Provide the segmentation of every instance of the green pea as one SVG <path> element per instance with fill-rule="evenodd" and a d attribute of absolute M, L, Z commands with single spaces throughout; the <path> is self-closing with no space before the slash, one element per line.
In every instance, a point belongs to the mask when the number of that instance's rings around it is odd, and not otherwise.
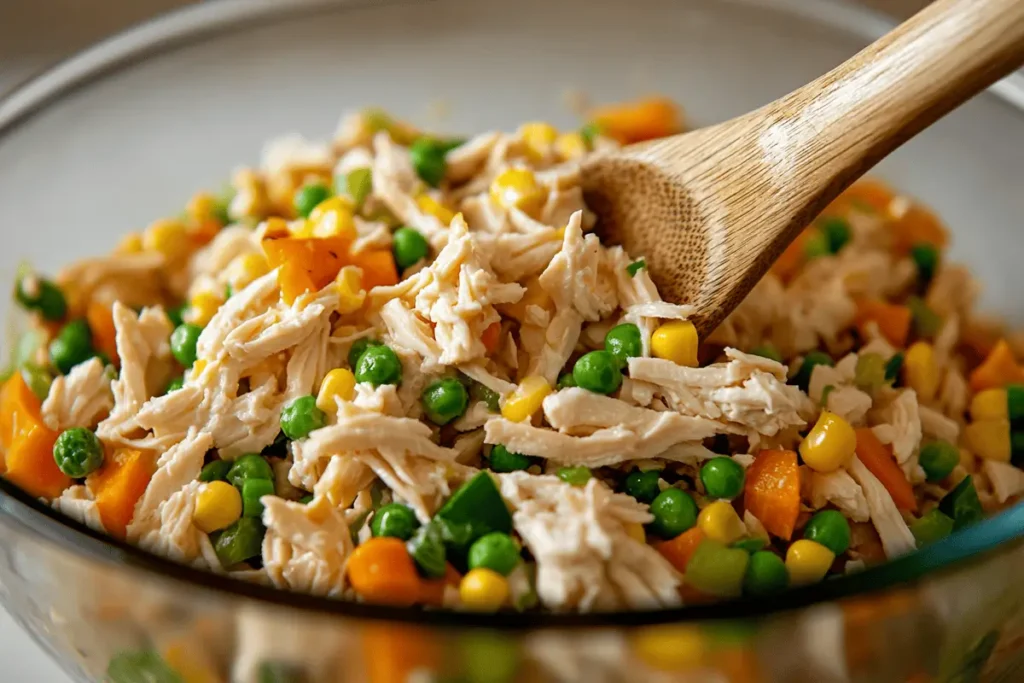
<path fill-rule="evenodd" d="M 635 277 L 638 272 L 642 270 L 646 269 L 647 265 L 645 259 L 641 258 L 636 261 L 629 264 L 626 268 L 627 272 L 631 278 Z"/>
<path fill-rule="evenodd" d="M 57 321 L 63 319 L 67 311 L 67 306 L 65 298 L 59 287 L 50 281 L 33 274 L 29 274 L 20 278 L 17 282 L 15 290 L 15 297 L 18 303 L 28 310 L 37 312 L 45 319 L 49 321 Z"/>
<path fill-rule="evenodd" d="M 259 517 L 263 514 L 264 507 L 261 501 L 262 496 L 273 495 L 275 491 L 274 482 L 272 479 L 247 479 L 242 482 L 241 493 L 243 505 L 243 517 Z"/>
<path fill-rule="evenodd" d="M 788 571 L 783 560 L 773 552 L 767 551 L 758 551 L 751 554 L 743 582 L 743 588 L 745 593 L 755 596 L 762 596 L 776 594 L 786 589 L 789 582 Z"/>
<path fill-rule="evenodd" d="M 184 377 L 177 377 L 169 381 L 165 389 L 164 393 L 167 394 L 180 389 L 183 388 L 184 381 Z"/>
<path fill-rule="evenodd" d="M 257 517 L 242 517 L 232 525 L 217 534 L 213 542 L 215 551 L 221 563 L 225 568 L 230 567 L 260 555 L 263 539 L 266 529 Z"/>
<path fill-rule="evenodd" d="M 405 505 L 397 503 L 392 503 L 382 507 L 375 512 L 370 524 L 371 533 L 375 537 L 394 537 L 405 541 L 409 540 L 421 525 L 412 509 Z"/>
<path fill-rule="evenodd" d="M 502 532 L 491 532 L 478 539 L 471 545 L 468 556 L 468 565 L 470 569 L 483 568 L 490 569 L 504 576 L 508 576 L 520 562 L 520 548 L 517 542 L 509 535 Z"/>
<path fill-rule="evenodd" d="M 804 538 L 816 542 L 832 551 L 837 556 L 841 555 L 849 549 L 851 541 L 851 531 L 849 523 L 841 513 L 835 510 L 823 510 L 811 517 L 803 531 Z"/>
<path fill-rule="evenodd" d="M 730 500 L 737 497 L 742 493 L 745 479 L 744 468 L 731 458 L 724 456 L 719 456 L 706 461 L 700 471 L 700 478 L 709 497 Z"/>
<path fill-rule="evenodd" d="M 252 480 L 268 480 L 273 481 L 274 475 L 272 468 L 263 456 L 256 454 L 246 454 L 235 460 L 231 465 L 226 475 L 227 481 L 241 489 L 245 481 Z"/>
<path fill-rule="evenodd" d="M 331 196 L 331 190 L 325 185 L 321 183 L 310 183 L 298 189 L 294 196 L 293 204 L 298 215 L 304 218 L 308 218 L 313 209 Z"/>
<path fill-rule="evenodd" d="M 348 194 L 352 199 L 356 206 L 360 208 L 372 191 L 372 170 L 369 168 L 360 168 L 352 170 L 343 176 L 336 177 L 336 190 L 338 194 Z"/>
<path fill-rule="evenodd" d="M 434 187 L 439 186 L 444 177 L 446 170 L 446 148 L 443 142 L 427 137 L 422 137 L 413 142 L 409 149 L 410 158 L 417 175 L 425 182 Z"/>
<path fill-rule="evenodd" d="M 531 459 L 528 456 L 510 451 L 504 445 L 498 444 L 492 447 L 489 458 L 492 471 L 500 473 L 505 473 L 526 470 L 533 464 Z"/>
<path fill-rule="evenodd" d="M 927 444 L 920 450 L 919 463 L 925 473 L 927 481 L 932 482 L 941 481 L 950 475 L 960 460 L 959 448 L 948 442 L 941 439 Z"/>
<path fill-rule="evenodd" d="M 822 219 L 819 223 L 819 229 L 826 239 L 831 253 L 838 253 L 849 241 L 851 237 L 851 230 L 848 222 L 844 219 L 836 217 L 829 217 Z"/>
<path fill-rule="evenodd" d="M 184 323 L 183 314 L 186 307 L 183 303 L 182 305 L 175 306 L 168 308 L 165 312 L 167 317 L 170 322 L 172 327 L 176 328 Z"/>
<path fill-rule="evenodd" d="M 316 406 L 316 396 L 308 395 L 293 400 L 282 410 L 280 419 L 281 429 L 289 439 L 296 440 L 304 438 L 313 431 L 322 427 L 326 424 L 326 414 Z"/>
<path fill-rule="evenodd" d="M 685 581 L 702 592 L 719 597 L 738 597 L 742 592 L 749 564 L 752 556 L 742 549 L 728 547 L 710 539 L 705 539 L 699 544 L 688 562 L 685 575 Z"/>
<path fill-rule="evenodd" d="M 904 356 L 903 352 L 896 352 L 887 362 L 885 366 L 885 377 L 886 381 L 893 382 L 895 386 L 899 379 L 901 369 L 903 364 Z"/>
<path fill-rule="evenodd" d="M 570 372 L 560 374 L 556 386 L 558 390 L 575 387 L 577 386 L 576 382 L 572 373 Z"/>
<path fill-rule="evenodd" d="M 666 539 L 671 539 L 693 527 L 696 523 L 699 512 L 698 506 L 690 494 L 677 488 L 668 488 L 657 495 L 650 505 L 650 511 L 654 518 L 650 526 L 654 533 Z"/>
<path fill-rule="evenodd" d="M 110 683 L 183 683 L 181 676 L 176 672 L 155 652 L 151 650 L 120 652 L 109 661 L 104 680 Z"/>
<path fill-rule="evenodd" d="M 401 362 L 396 353 L 387 345 L 369 346 L 360 357 L 355 368 L 355 376 L 358 382 L 366 382 L 376 386 L 388 384 L 400 384 L 402 375 L 402 367 Z"/>
<path fill-rule="evenodd" d="M 807 393 L 810 380 L 814 367 L 818 365 L 834 366 L 834 362 L 832 358 L 823 352 L 817 351 L 811 351 L 805 356 L 800 368 L 790 381 Z"/>
<path fill-rule="evenodd" d="M 885 373 L 886 361 L 879 353 L 863 353 L 858 356 L 855 368 L 854 383 L 857 388 L 868 393 L 872 394 L 886 383 Z"/>
<path fill-rule="evenodd" d="M 429 244 L 424 236 L 415 229 L 408 227 L 400 227 L 394 233 L 392 239 L 392 249 L 396 264 L 399 270 L 405 270 L 425 258 L 429 253 Z"/>
<path fill-rule="evenodd" d="M 977 492 L 974 486 L 972 476 L 968 475 L 952 490 L 941 499 L 939 505 L 939 510 L 954 520 L 954 531 L 971 525 L 982 520 L 984 513 Z"/>
<path fill-rule="evenodd" d="M 374 339 L 364 337 L 356 340 L 350 348 L 348 355 L 348 360 L 350 368 L 354 370 L 357 366 L 359 359 L 366 350 L 372 346 L 380 346 L 382 343 Z"/>
<path fill-rule="evenodd" d="M 573 368 L 573 376 L 576 382 L 577 386 L 601 394 L 609 394 L 617 390 L 622 382 L 622 376 L 617 360 L 611 353 L 601 350 L 588 352 L 577 360 Z"/>
<path fill-rule="evenodd" d="M 487 406 L 489 411 L 495 413 L 500 412 L 500 395 L 484 385 L 477 382 L 472 382 L 469 390 L 471 398 L 475 401 L 483 401 Z"/>
<path fill-rule="evenodd" d="M 422 574 L 429 578 L 443 578 L 446 572 L 446 551 L 442 530 L 439 524 L 430 523 L 417 529 L 406 543 L 407 550 Z"/>
<path fill-rule="evenodd" d="M 184 368 L 191 368 L 197 358 L 197 343 L 203 329 L 197 325 L 186 323 L 177 327 L 173 332 L 170 338 L 170 347 L 172 355 Z"/>
<path fill-rule="evenodd" d="M 25 363 L 20 368 L 21 375 L 26 384 L 33 393 L 42 401 L 47 398 L 53 380 L 53 376 L 47 369 L 31 363 Z"/>
<path fill-rule="evenodd" d="M 83 478 L 96 470 L 102 465 L 104 458 L 103 446 L 99 439 L 91 430 L 84 428 L 72 428 L 60 434 L 53 446 L 53 457 L 59 469 L 66 475 L 75 479 Z"/>
<path fill-rule="evenodd" d="M 1006 386 L 1007 400 L 1007 410 L 1008 418 L 1015 428 L 1021 425 L 1022 420 L 1024 420 L 1024 384 L 1009 384 Z"/>
<path fill-rule="evenodd" d="M 558 469 L 556 474 L 564 482 L 574 486 L 585 486 L 592 476 L 591 470 L 587 467 L 583 466 L 577 466 L 575 467 L 563 467 Z"/>
<path fill-rule="evenodd" d="M 937 508 L 930 511 L 909 525 L 910 530 L 914 536 L 919 548 L 929 544 L 944 539 L 952 533 L 954 528 L 954 520 Z"/>
<path fill-rule="evenodd" d="M 751 350 L 751 354 L 766 358 L 781 363 L 783 360 L 781 353 L 772 343 L 766 343 Z"/>
<path fill-rule="evenodd" d="M 63 374 L 67 374 L 75 366 L 92 358 L 95 352 L 92 343 L 91 332 L 87 323 L 83 320 L 74 320 L 65 325 L 51 342 L 49 346 L 49 354 L 52 365 Z"/>
<path fill-rule="evenodd" d="M 623 487 L 625 493 L 633 497 L 639 502 L 650 504 L 658 495 L 661 491 L 659 486 L 660 470 L 651 470 L 643 471 L 635 469 L 626 476 Z"/>
<path fill-rule="evenodd" d="M 426 416 L 437 425 L 445 425 L 464 414 L 468 406 L 469 400 L 469 395 L 464 385 L 455 378 L 445 378 L 432 383 L 425 388 L 421 396 L 421 402 Z"/>
<path fill-rule="evenodd" d="M 603 348 L 618 360 L 620 367 L 626 367 L 629 358 L 642 356 L 642 342 L 639 328 L 631 323 L 624 323 L 614 327 L 606 334 Z"/>
<path fill-rule="evenodd" d="M 227 481 L 229 473 L 232 469 L 234 463 L 225 460 L 217 459 L 206 464 L 202 469 L 199 476 L 199 481 L 205 482 L 220 481 Z"/>
<path fill-rule="evenodd" d="M 939 252 L 935 246 L 927 243 L 921 243 L 913 246 L 910 252 L 911 257 L 917 268 L 919 281 L 924 285 L 930 283 L 933 278 L 939 263 L 940 257 Z"/>
<path fill-rule="evenodd" d="M 816 229 L 804 243 L 804 252 L 806 260 L 812 260 L 832 253 L 828 237 L 824 233 Z"/>

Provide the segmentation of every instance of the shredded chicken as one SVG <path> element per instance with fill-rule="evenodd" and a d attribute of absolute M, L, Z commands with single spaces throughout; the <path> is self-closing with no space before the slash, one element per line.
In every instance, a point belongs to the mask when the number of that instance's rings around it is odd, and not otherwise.
<path fill-rule="evenodd" d="M 42 406 L 43 420 L 51 430 L 62 431 L 75 427 L 94 428 L 102 418 L 108 415 L 114 404 L 114 398 L 111 387 L 111 378 L 106 372 L 102 362 L 97 357 L 74 367 L 68 375 L 56 377 Z"/>
<path fill-rule="evenodd" d="M 53 500 L 52 507 L 57 511 L 99 532 L 106 532 L 98 508 L 89 489 L 83 485 L 76 485 L 65 489 L 61 495 Z"/>
<path fill-rule="evenodd" d="M 851 461 L 849 469 L 852 476 L 860 485 L 870 513 L 871 521 L 879 535 L 886 555 L 890 559 L 916 550 L 916 541 L 910 530 L 885 487 L 863 464 L 856 455 Z"/>
<path fill-rule="evenodd" d="M 267 529 L 263 544 L 264 569 L 275 586 L 327 597 L 341 597 L 345 587 L 345 565 L 354 545 L 343 513 L 324 498 L 318 498 L 308 504 L 292 502 L 273 496 L 264 496 L 260 501 L 264 505 L 263 522 Z"/>
<path fill-rule="evenodd" d="M 830 473 L 820 473 L 811 471 L 802 479 L 807 490 L 805 495 L 814 509 L 819 509 L 829 504 L 833 505 L 852 521 L 865 522 L 869 520 L 871 514 L 862 487 L 844 470 L 837 470 Z"/>

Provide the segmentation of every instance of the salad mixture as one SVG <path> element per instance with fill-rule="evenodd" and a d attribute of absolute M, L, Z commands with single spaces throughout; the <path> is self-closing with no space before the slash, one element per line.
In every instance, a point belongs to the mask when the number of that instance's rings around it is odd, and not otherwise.
<path fill-rule="evenodd" d="M 428 135 L 375 109 L 347 116 L 327 144 L 290 136 L 267 145 L 259 167 L 237 170 L 225 194 L 198 193 L 182 213 L 127 236 L 112 254 L 72 264 L 51 280 L 27 269 L 16 280 L 15 299 L 31 316 L 0 394 L 0 464 L 7 479 L 71 518 L 175 561 L 282 589 L 372 602 L 479 610 L 544 609 L 567 611 L 640 609 L 770 594 L 862 569 L 936 541 L 1021 497 L 1024 484 L 1024 372 L 1015 357 L 1024 345 L 972 311 L 977 288 L 966 269 L 943 259 L 948 233 L 929 210 L 872 179 L 860 181 L 821 214 L 713 336 L 698 340 L 687 304 L 662 301 L 641 256 L 600 242 L 581 192 L 578 160 L 591 152 L 682 131 L 681 114 L 668 100 L 654 99 L 597 109 L 580 130 L 561 132 L 542 122 L 464 140 Z"/>

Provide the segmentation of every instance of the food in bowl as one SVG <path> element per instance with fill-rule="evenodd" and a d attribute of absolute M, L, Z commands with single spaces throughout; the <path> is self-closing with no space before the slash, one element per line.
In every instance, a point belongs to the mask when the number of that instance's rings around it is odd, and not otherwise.
<path fill-rule="evenodd" d="M 654 99 L 597 110 L 584 128 L 563 133 L 543 122 L 463 140 L 428 135 L 375 109 L 348 116 L 327 145 L 291 136 L 266 146 L 260 166 L 236 171 L 228 194 L 196 194 L 184 212 L 126 237 L 113 254 L 72 264 L 51 281 L 27 269 L 17 279 L 14 298 L 32 315 L 0 395 L 0 441 L 6 478 L 68 516 L 172 560 L 283 589 L 372 602 L 495 611 L 500 609 L 578 611 L 650 608 L 772 594 L 885 561 L 947 536 L 1016 499 L 1024 489 L 1024 379 L 1013 337 L 972 312 L 977 287 L 965 269 L 944 259 L 947 232 L 929 210 L 872 179 L 859 182 L 824 211 L 716 332 L 699 341 L 687 305 L 662 301 L 641 255 L 600 243 L 580 187 L 579 159 L 595 151 L 680 131 L 680 114 L 669 101 Z"/>

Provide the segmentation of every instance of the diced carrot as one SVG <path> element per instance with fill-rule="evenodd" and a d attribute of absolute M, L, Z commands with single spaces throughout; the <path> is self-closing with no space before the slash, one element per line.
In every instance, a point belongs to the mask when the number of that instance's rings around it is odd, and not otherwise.
<path fill-rule="evenodd" d="M 661 542 L 655 544 L 656 550 L 670 562 L 677 571 L 684 573 L 690 559 L 705 536 L 699 527 L 695 526 L 670 540 Z"/>
<path fill-rule="evenodd" d="M 289 262 L 306 272 L 318 291 L 334 280 L 339 270 L 352 262 L 349 256 L 350 241 L 343 237 L 304 237 L 282 236 L 275 232 L 264 237 L 261 244 L 271 270 Z"/>
<path fill-rule="evenodd" d="M 814 232 L 813 228 L 805 228 L 787 247 L 772 266 L 770 271 L 785 282 L 791 279 L 805 263 L 806 244 Z"/>
<path fill-rule="evenodd" d="M 397 538 L 385 537 L 377 537 L 364 542 L 355 549 L 349 559 L 346 570 L 350 582 L 357 594 L 369 602 L 397 605 L 413 605 L 421 596 L 421 582 L 414 563 L 407 550 L 404 542 Z"/>
<path fill-rule="evenodd" d="M 893 249 L 900 254 L 907 254 L 916 244 L 929 244 L 939 249 L 946 247 L 949 241 L 948 232 L 934 213 L 924 207 L 913 203 L 903 215 L 893 221 L 891 228 L 893 232 Z"/>
<path fill-rule="evenodd" d="M 993 388 L 999 388 L 1011 383 L 1024 381 L 1024 371 L 1017 362 L 1009 345 L 1005 339 L 1000 339 L 996 344 L 982 363 L 971 372 L 969 379 L 970 388 L 975 392 Z"/>
<path fill-rule="evenodd" d="M 912 486 L 899 466 L 890 448 L 879 440 L 871 429 L 866 427 L 856 429 L 856 455 L 864 465 L 885 487 L 899 509 L 913 512 L 917 510 L 917 503 Z"/>
<path fill-rule="evenodd" d="M 6 452 L 1 464 L 6 478 L 34 496 L 52 498 L 56 497 L 71 484 L 70 478 L 63 474 L 57 466 L 53 456 L 53 446 L 59 434 L 45 426 L 41 416 L 41 403 L 25 382 L 20 372 L 14 372 L 4 385 L 0 399 L 0 440 Z"/>
<path fill-rule="evenodd" d="M 436 672 L 443 652 L 442 643 L 438 643 L 438 635 L 430 630 L 413 625 L 379 622 L 368 622 L 360 627 L 368 683 L 405 683 L 413 678 L 413 672 L 418 671 Z"/>
<path fill-rule="evenodd" d="M 862 178 L 848 188 L 821 213 L 825 215 L 844 215 L 852 208 L 866 208 L 877 214 L 885 217 L 889 216 L 889 209 L 895 195 L 891 188 L 885 183 L 875 178 Z"/>
<path fill-rule="evenodd" d="M 132 520 L 137 502 L 142 496 L 156 469 L 156 460 L 153 452 L 130 449 L 119 449 L 107 454 L 102 467 L 87 478 L 86 485 L 93 494 L 101 520 L 108 533 L 120 538 L 124 538 L 127 526 Z"/>
<path fill-rule="evenodd" d="M 459 572 L 449 563 L 446 563 L 446 575 L 440 579 L 430 580 L 421 580 L 421 593 L 418 602 L 425 605 L 438 607 L 442 606 L 446 587 L 452 586 L 457 588 L 462 578 Z"/>
<path fill-rule="evenodd" d="M 744 504 L 746 509 L 760 521 L 768 532 L 785 540 L 789 540 L 794 530 L 800 510 L 800 476 L 797 455 L 794 451 L 784 450 L 762 450 L 748 469 L 744 490 Z"/>
<path fill-rule="evenodd" d="M 618 141 L 623 144 L 638 142 L 672 135 L 683 131 L 682 117 L 679 107 L 666 97 L 654 97 L 631 102 L 605 106 L 597 108 L 590 112 L 590 120 L 597 125 L 601 133 Z"/>
<path fill-rule="evenodd" d="M 905 346 L 909 333 L 912 317 L 909 307 L 890 303 L 880 299 L 868 298 L 863 298 L 856 301 L 857 308 L 855 322 L 862 335 L 866 335 L 866 325 L 870 322 L 874 322 L 887 341 L 893 345 L 901 348 Z"/>
<path fill-rule="evenodd" d="M 299 263 L 287 261 L 280 266 L 278 273 L 278 283 L 281 290 L 281 295 L 284 302 L 290 305 L 300 296 L 306 292 L 317 291 L 317 286 L 308 273 Z"/>
<path fill-rule="evenodd" d="M 93 341 L 95 348 L 107 355 L 114 363 L 119 365 L 116 343 L 116 331 L 110 307 L 98 301 L 89 301 L 86 312 L 86 319 L 92 334 Z"/>
<path fill-rule="evenodd" d="M 352 263 L 363 270 L 363 288 L 369 290 L 374 287 L 395 285 L 399 282 L 397 269 L 392 252 L 387 249 L 367 249 L 351 257 Z"/>
<path fill-rule="evenodd" d="M 494 322 L 485 329 L 482 334 L 481 340 L 488 354 L 492 353 L 497 349 L 500 339 L 501 326 L 499 322 Z"/>

